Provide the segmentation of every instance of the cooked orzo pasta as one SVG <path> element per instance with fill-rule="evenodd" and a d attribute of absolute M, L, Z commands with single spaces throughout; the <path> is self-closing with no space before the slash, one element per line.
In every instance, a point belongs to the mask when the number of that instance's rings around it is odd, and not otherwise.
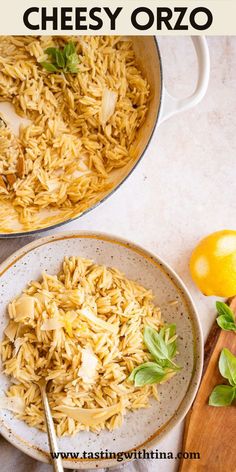
<path fill-rule="evenodd" d="M 128 279 L 116 269 L 94 264 L 95 262 L 77 257 L 66 258 L 58 275 L 43 273 L 41 281 L 32 281 L 21 295 L 9 304 L 8 311 L 10 319 L 1 346 L 1 355 L 4 371 L 11 379 L 12 383 L 7 393 L 11 400 L 10 408 L 22 419 L 32 426 L 45 430 L 44 417 L 39 388 L 36 384 L 41 377 L 48 379 L 48 395 L 58 436 L 75 434 L 80 430 L 88 429 L 95 431 L 105 428 L 112 429 L 121 425 L 125 411 L 148 407 L 151 396 L 158 397 L 155 384 L 136 387 L 128 378 L 133 369 L 144 362 L 149 361 L 151 357 L 143 341 L 143 332 L 145 327 L 149 326 L 159 331 L 163 324 L 160 308 L 154 305 L 151 291 Z"/>
<path fill-rule="evenodd" d="M 4 129 L 4 121 L 0 121 L 1 126 L 0 145 L 0 231 L 7 232 L 22 230 L 26 231 L 51 225 L 76 216 L 97 202 L 113 185 L 111 175 L 115 169 L 123 167 L 134 158 L 134 142 L 138 130 L 144 122 L 148 107 L 149 87 L 136 62 L 132 41 L 112 36 L 86 37 L 33 37 L 1 36 L 0 41 L 0 102 L 11 102 L 18 114 L 32 121 L 30 125 L 21 127 L 19 136 L 14 136 L 10 124 Z M 49 59 L 45 51 L 50 46 L 61 50 L 71 40 L 75 46 L 78 59 L 78 73 L 65 73 L 61 70 L 50 72 L 41 65 Z"/>

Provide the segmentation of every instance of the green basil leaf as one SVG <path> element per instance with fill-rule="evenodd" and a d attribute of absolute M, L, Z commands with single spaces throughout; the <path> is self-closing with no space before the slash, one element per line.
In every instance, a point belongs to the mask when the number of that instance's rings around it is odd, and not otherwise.
<path fill-rule="evenodd" d="M 148 362 L 143 364 L 142 364 L 133 370 L 130 376 L 129 377 L 130 380 L 134 381 L 135 385 L 135 386 L 140 387 L 140 386 L 149 385 L 153 384 L 158 383 L 164 379 L 167 373 L 166 371 L 155 363 L 153 362 Z"/>
<path fill-rule="evenodd" d="M 160 333 L 164 340 L 165 338 L 166 332 L 169 331 L 169 336 L 168 336 L 169 338 L 173 337 L 176 333 L 176 324 L 164 324 L 164 326 L 160 329 Z"/>
<path fill-rule="evenodd" d="M 175 356 L 177 348 L 177 344 L 176 341 L 171 342 L 173 343 L 167 344 L 168 354 L 169 352 L 169 357 L 172 358 Z"/>
<path fill-rule="evenodd" d="M 220 328 L 227 331 L 236 331 L 236 323 L 234 322 L 228 321 L 228 320 L 224 315 L 220 315 L 222 316 L 217 317 L 216 321 Z"/>
<path fill-rule="evenodd" d="M 58 68 L 54 65 L 52 63 L 44 62 L 44 61 L 40 63 L 42 66 L 43 67 L 49 72 L 58 72 Z"/>
<path fill-rule="evenodd" d="M 56 53 L 57 49 L 53 47 L 48 47 L 50 48 L 47 48 L 44 52 L 49 55 L 55 60 L 56 58 Z"/>
<path fill-rule="evenodd" d="M 60 68 L 64 68 L 65 66 L 65 59 L 63 53 L 58 49 L 57 48 L 55 55 L 55 60 L 57 64 Z"/>
<path fill-rule="evenodd" d="M 45 67 L 49 72 L 60 71 L 59 69 L 63 69 L 66 74 L 67 72 L 74 73 L 78 73 L 78 67 L 79 59 L 77 54 L 75 45 L 73 42 L 69 42 L 62 51 L 58 48 L 50 47 L 44 51 L 52 58 L 52 63 L 46 62 L 48 63 L 42 63 L 42 65 L 46 64 Z"/>
<path fill-rule="evenodd" d="M 181 367 L 176 364 L 170 359 L 166 359 L 164 360 L 160 360 L 158 361 L 158 365 L 159 365 L 163 368 L 167 368 L 172 370 L 174 371 L 178 371 L 182 370 L 182 367 Z"/>
<path fill-rule="evenodd" d="M 220 316 L 224 316 L 227 321 L 231 322 L 235 322 L 235 319 L 233 311 L 232 311 L 228 305 L 222 302 L 218 301 L 216 303 L 216 307 L 217 311 Z"/>
<path fill-rule="evenodd" d="M 141 387 L 147 385 L 151 385 L 159 383 L 164 380 L 166 374 L 161 374 L 158 372 L 153 371 L 149 369 L 142 369 L 136 374 L 134 382 L 136 388 L 137 387 Z"/>
<path fill-rule="evenodd" d="M 144 330 L 144 342 L 147 348 L 153 357 L 157 362 L 160 360 L 168 359 L 168 355 L 169 356 L 167 347 L 161 335 L 155 329 L 148 326 L 146 326 Z"/>
<path fill-rule="evenodd" d="M 67 70 L 72 73 L 77 73 L 78 71 L 78 65 L 79 61 L 78 57 L 76 53 L 72 54 L 67 58 L 66 65 Z"/>
<path fill-rule="evenodd" d="M 161 328 L 160 333 L 161 336 L 165 342 L 165 337 L 168 330 L 168 338 L 170 339 L 174 336 L 176 335 L 176 324 L 166 324 Z M 168 351 L 168 356 L 170 359 L 174 357 L 176 353 L 177 347 L 176 339 L 170 343 L 166 343 Z"/>
<path fill-rule="evenodd" d="M 77 66 L 71 66 L 68 71 L 69 72 L 72 74 L 77 74 L 78 72 L 79 71 Z"/>
<path fill-rule="evenodd" d="M 234 387 L 227 385 L 217 385 L 213 390 L 209 398 L 209 405 L 214 406 L 226 406 L 231 405 L 232 401 L 234 400 L 235 392 L 235 387 Z"/>
<path fill-rule="evenodd" d="M 135 386 L 151 385 L 162 381 L 166 379 L 167 380 L 170 373 L 174 373 L 181 369 L 181 367 L 177 366 L 171 359 L 174 355 L 176 351 L 176 345 L 175 340 L 168 345 L 164 342 L 167 334 L 169 339 L 175 336 L 176 330 L 175 324 L 167 324 L 160 330 L 159 334 L 153 327 L 146 326 L 144 330 L 144 342 L 155 361 L 156 362 L 147 362 L 135 368 L 129 376 L 129 380 L 134 381 Z M 168 349 L 169 345 L 172 348 Z"/>
<path fill-rule="evenodd" d="M 141 369 L 144 369 L 148 367 L 156 366 L 156 363 L 154 362 L 147 362 L 145 363 L 144 363 L 138 366 L 134 369 L 133 370 L 128 378 L 129 380 L 133 381 L 137 372 Z"/>
<path fill-rule="evenodd" d="M 219 369 L 221 374 L 224 378 L 228 379 L 229 383 L 234 386 L 236 385 L 236 357 L 226 348 L 224 348 L 221 353 L 219 361 Z"/>
<path fill-rule="evenodd" d="M 71 42 L 68 42 L 64 48 L 63 53 L 65 58 L 67 58 L 71 55 L 76 52 L 76 48 L 74 43 L 70 41 Z"/>

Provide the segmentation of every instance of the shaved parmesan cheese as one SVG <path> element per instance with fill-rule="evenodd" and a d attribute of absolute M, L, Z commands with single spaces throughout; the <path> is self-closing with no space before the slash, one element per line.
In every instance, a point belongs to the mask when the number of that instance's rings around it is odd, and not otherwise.
<path fill-rule="evenodd" d="M 60 187 L 60 182 L 56 179 L 50 179 L 52 180 L 47 180 L 46 184 L 49 192 L 53 192 L 58 190 Z"/>
<path fill-rule="evenodd" d="M 85 295 L 84 290 L 80 288 L 81 289 L 68 290 L 67 294 L 67 298 L 71 301 L 72 301 L 74 305 L 79 306 L 77 305 L 81 305 L 84 303 Z"/>
<path fill-rule="evenodd" d="M 67 313 L 63 319 L 54 318 L 50 318 L 46 320 L 45 320 L 41 326 L 41 330 L 44 331 L 49 331 L 64 328 L 68 331 L 68 334 L 72 335 L 72 324 L 74 320 L 78 317 L 78 314 L 74 311 L 72 311 Z"/>
<path fill-rule="evenodd" d="M 4 334 L 8 337 L 11 342 L 13 342 L 16 336 L 17 331 L 19 326 L 15 321 L 10 321 L 6 329 L 4 330 Z"/>
<path fill-rule="evenodd" d="M 87 157 L 85 153 L 84 155 L 80 155 L 80 159 L 84 158 L 83 159 L 85 160 L 81 160 L 79 161 L 79 165 L 78 169 L 82 171 L 90 171 L 90 170 L 86 162 L 84 161 L 86 161 L 88 156 Z"/>
<path fill-rule="evenodd" d="M 76 170 L 71 174 L 72 178 L 76 179 L 81 177 L 85 175 L 90 173 L 91 172 L 87 167 L 86 170 Z"/>
<path fill-rule="evenodd" d="M 67 312 L 66 315 L 66 320 L 71 323 L 73 323 L 73 322 L 78 316 L 78 314 L 74 311 L 69 311 L 71 312 Z"/>
<path fill-rule="evenodd" d="M 82 379 L 84 383 L 93 383 L 96 373 L 97 366 L 98 362 L 98 360 L 91 347 L 88 347 L 82 350 L 82 364 L 78 372 L 78 374 Z"/>
<path fill-rule="evenodd" d="M 25 338 L 23 338 L 19 337 L 15 339 L 14 344 L 15 348 L 14 349 L 14 355 L 16 356 L 20 348 L 25 342 Z"/>
<path fill-rule="evenodd" d="M 50 301 L 50 297 L 45 294 L 41 292 L 34 294 L 34 298 L 36 299 L 36 303 L 38 302 L 43 305 L 44 305 Z"/>
<path fill-rule="evenodd" d="M 94 314 L 90 309 L 86 307 L 87 308 L 82 308 L 79 312 L 83 317 L 95 324 L 95 325 L 104 329 L 111 332 L 116 332 L 116 327 L 115 327 L 111 324 L 107 322 L 95 315 Z"/>
<path fill-rule="evenodd" d="M 23 398 L 15 396 L 9 397 L 3 396 L 5 397 L 0 397 L 0 409 L 6 409 L 20 414 L 24 413 L 25 407 L 25 403 Z"/>
<path fill-rule="evenodd" d="M 72 311 L 67 313 L 66 314 L 63 321 L 64 321 L 64 327 L 68 335 L 71 336 L 73 335 L 72 326 L 74 321 L 77 317 L 78 316 L 77 313 Z"/>
<path fill-rule="evenodd" d="M 66 406 L 64 405 L 56 407 L 55 409 L 60 411 L 70 417 L 78 421 L 82 424 L 88 426 L 95 426 L 102 423 L 108 419 L 112 416 L 119 413 L 121 410 L 121 404 L 119 403 L 117 404 L 110 406 L 112 407 L 102 408 L 86 409 Z"/>
<path fill-rule="evenodd" d="M 114 113 L 117 101 L 118 96 L 117 93 L 112 91 L 107 88 L 106 87 L 103 91 L 101 108 L 100 115 L 100 122 L 104 128 L 107 122 L 111 117 Z"/>
<path fill-rule="evenodd" d="M 32 297 L 27 295 L 23 295 L 15 301 L 15 321 L 22 321 L 27 318 L 31 318 L 32 320 L 34 317 L 34 306 L 35 302 L 34 297 Z"/>
<path fill-rule="evenodd" d="M 45 320 L 43 324 L 41 326 L 41 330 L 44 331 L 50 331 L 62 328 L 64 326 L 64 322 L 55 318 L 50 318 L 46 320 Z"/>

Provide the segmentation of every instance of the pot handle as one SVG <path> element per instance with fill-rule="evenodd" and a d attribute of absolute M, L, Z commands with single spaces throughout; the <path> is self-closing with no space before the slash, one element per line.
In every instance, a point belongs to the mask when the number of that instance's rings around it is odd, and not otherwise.
<path fill-rule="evenodd" d="M 163 84 L 162 100 L 160 116 L 159 121 L 159 125 L 165 121 L 172 116 L 176 114 L 189 109 L 193 107 L 199 103 L 203 98 L 206 93 L 208 86 L 210 74 L 210 60 L 209 51 L 207 43 L 206 38 L 202 36 L 191 36 L 192 41 L 195 48 L 196 53 L 198 62 L 198 78 L 196 88 L 192 95 L 182 99 L 177 99 L 169 94 L 164 85 Z"/>

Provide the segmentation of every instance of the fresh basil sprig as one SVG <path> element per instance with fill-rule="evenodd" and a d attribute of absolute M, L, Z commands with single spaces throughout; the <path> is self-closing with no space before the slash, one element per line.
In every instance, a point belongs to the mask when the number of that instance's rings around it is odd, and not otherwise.
<path fill-rule="evenodd" d="M 226 348 L 224 348 L 221 353 L 219 361 L 219 369 L 222 376 L 227 379 L 230 385 L 219 385 L 214 388 L 209 398 L 209 405 L 214 406 L 226 406 L 231 405 L 236 398 L 236 357 Z"/>
<path fill-rule="evenodd" d="M 223 303 L 224 302 L 217 301 L 216 304 L 216 308 L 219 316 L 218 316 L 216 320 L 221 329 L 228 331 L 235 331 L 236 333 L 236 326 L 235 317 L 233 312 L 227 304 Z"/>
<path fill-rule="evenodd" d="M 213 390 L 210 396 L 209 401 L 209 405 L 212 406 L 218 406 L 216 407 L 223 406 L 227 406 L 231 405 L 235 397 L 235 387 L 234 387 L 227 385 L 217 385 Z"/>
<path fill-rule="evenodd" d="M 57 48 L 51 47 L 47 48 L 44 52 L 51 58 L 51 62 L 42 61 L 41 64 L 48 72 L 58 72 L 62 71 L 65 73 L 78 73 L 79 69 L 78 70 L 79 59 L 76 50 L 75 44 L 72 42 L 68 42 L 63 50 Z"/>
<path fill-rule="evenodd" d="M 175 373 L 182 368 L 174 363 L 172 359 L 176 354 L 177 347 L 176 340 L 176 324 L 166 324 L 161 329 L 159 333 L 153 328 L 146 326 L 144 330 L 144 342 L 153 359 L 153 362 L 146 362 L 135 368 L 129 376 L 129 380 L 134 382 L 137 387 L 159 383 L 168 379 L 170 375 L 176 374 Z"/>
<path fill-rule="evenodd" d="M 164 340 L 166 337 L 168 341 L 167 344 L 168 355 L 171 360 L 174 356 L 175 358 L 177 348 L 176 335 L 176 325 L 174 324 L 165 324 L 165 326 L 160 330 L 160 334 Z"/>
<path fill-rule="evenodd" d="M 131 381 L 135 381 L 135 386 L 141 386 L 149 384 L 150 385 L 152 384 L 161 382 L 164 378 L 166 374 L 163 368 L 156 363 L 154 362 L 146 362 L 135 368 L 132 372 L 129 378 Z"/>
<path fill-rule="evenodd" d="M 224 348 L 221 353 L 219 361 L 219 370 L 222 376 L 223 377 L 229 381 L 230 385 L 235 386 L 236 386 L 236 357 L 226 348 Z"/>

